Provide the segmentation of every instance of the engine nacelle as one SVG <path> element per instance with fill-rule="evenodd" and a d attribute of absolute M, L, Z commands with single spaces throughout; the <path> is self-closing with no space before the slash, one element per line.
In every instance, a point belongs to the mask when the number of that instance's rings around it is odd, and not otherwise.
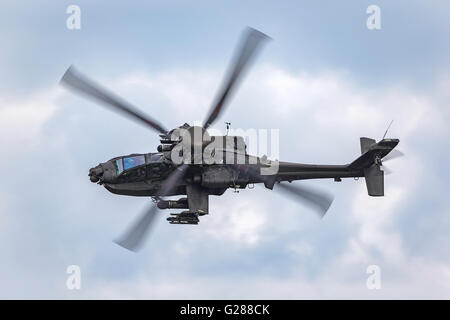
<path fill-rule="evenodd" d="M 204 170 L 201 176 L 201 186 L 209 188 L 220 188 L 237 187 L 244 186 L 249 182 L 239 179 L 239 174 L 237 171 L 233 170 L 228 167 L 213 166 L 208 168 Z"/>

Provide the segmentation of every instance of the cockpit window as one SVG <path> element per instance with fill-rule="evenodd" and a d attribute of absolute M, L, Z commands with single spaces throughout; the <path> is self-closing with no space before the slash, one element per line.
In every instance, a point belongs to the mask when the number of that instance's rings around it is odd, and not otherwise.
<path fill-rule="evenodd" d="M 124 171 L 122 159 L 119 159 L 115 161 L 117 168 L 117 170 L 118 174 L 119 174 Z"/>
<path fill-rule="evenodd" d="M 127 170 L 137 166 L 145 164 L 145 156 L 143 155 L 138 155 L 140 156 L 135 156 L 123 158 L 124 170 Z"/>

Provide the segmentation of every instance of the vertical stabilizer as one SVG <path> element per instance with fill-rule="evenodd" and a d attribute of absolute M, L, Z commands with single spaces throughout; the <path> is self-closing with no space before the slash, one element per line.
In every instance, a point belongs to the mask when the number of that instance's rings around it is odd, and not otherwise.
<path fill-rule="evenodd" d="M 368 194 L 371 196 L 384 196 L 384 172 L 381 170 L 379 165 L 374 164 L 368 168 L 364 168 L 364 173 Z"/>
<path fill-rule="evenodd" d="M 370 146 L 376 143 L 376 140 L 370 138 L 364 137 L 362 137 L 360 138 L 361 154 L 367 153 L 366 152 L 369 150 Z"/>

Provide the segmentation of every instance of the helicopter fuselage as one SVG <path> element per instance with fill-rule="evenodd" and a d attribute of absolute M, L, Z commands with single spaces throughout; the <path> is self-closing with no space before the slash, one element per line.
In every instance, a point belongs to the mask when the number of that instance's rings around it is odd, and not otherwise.
<path fill-rule="evenodd" d="M 241 163 L 227 163 L 227 158 L 236 160 L 240 150 L 228 150 L 224 152 L 222 160 L 218 163 L 208 164 L 198 163 L 189 165 L 183 179 L 175 186 L 167 196 L 187 194 L 186 185 L 195 185 L 203 190 L 207 195 L 222 195 L 228 188 L 237 189 L 243 189 L 252 184 L 263 183 L 266 188 L 272 189 L 275 183 L 285 181 L 291 182 L 297 180 L 330 178 L 340 182 L 342 178 L 355 178 L 364 177 L 364 170 L 378 158 L 382 158 L 397 145 L 399 139 L 384 139 L 378 143 L 372 152 L 365 153 L 350 164 L 340 165 L 320 165 L 273 161 L 245 154 Z M 170 158 L 170 154 L 165 152 L 134 154 L 116 157 L 89 170 L 90 181 L 100 183 L 109 191 L 115 194 L 131 196 L 156 196 L 161 187 L 162 183 L 178 167 Z M 268 169 L 275 168 L 272 172 L 264 173 L 264 169 Z"/>

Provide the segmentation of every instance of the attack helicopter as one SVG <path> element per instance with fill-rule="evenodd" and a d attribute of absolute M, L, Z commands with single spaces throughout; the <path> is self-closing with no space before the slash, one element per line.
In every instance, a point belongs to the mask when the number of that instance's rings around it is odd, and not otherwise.
<path fill-rule="evenodd" d="M 201 217 L 209 214 L 209 195 L 221 196 L 228 188 L 242 189 L 254 184 L 262 184 L 271 191 L 275 187 L 297 198 L 317 211 L 322 218 L 332 203 L 333 197 L 328 194 L 290 183 L 295 180 L 314 179 L 333 179 L 340 182 L 342 178 L 365 178 L 367 190 L 370 196 L 384 196 L 384 176 L 383 161 L 403 155 L 394 148 L 400 143 L 398 139 L 385 138 L 387 131 L 380 141 L 365 137 L 360 138 L 361 155 L 350 163 L 342 165 L 319 165 L 267 160 L 266 156 L 260 157 L 247 154 L 244 138 L 237 136 L 209 136 L 207 129 L 215 123 L 227 105 L 238 84 L 249 65 L 269 37 L 258 30 L 247 28 L 244 33 L 226 77 L 204 121 L 202 126 L 191 126 L 186 123 L 179 127 L 169 130 L 159 122 L 116 95 L 89 79 L 71 65 L 60 80 L 62 85 L 138 122 L 159 133 L 161 143 L 157 148 L 157 152 L 119 156 L 102 163 L 88 170 L 90 181 L 99 184 L 114 194 L 132 196 L 151 197 L 153 201 L 145 211 L 115 243 L 134 252 L 140 248 L 159 210 L 185 210 L 179 213 L 173 213 L 166 219 L 172 224 L 197 225 Z M 184 196 L 176 200 L 166 200 L 170 196 Z"/>

